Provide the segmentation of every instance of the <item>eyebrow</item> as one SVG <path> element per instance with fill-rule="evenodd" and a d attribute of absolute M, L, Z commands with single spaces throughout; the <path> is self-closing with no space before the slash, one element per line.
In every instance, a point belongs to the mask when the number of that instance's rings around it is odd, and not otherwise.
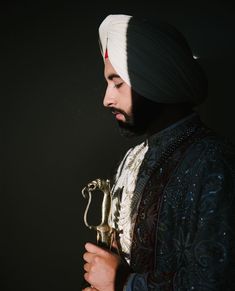
<path fill-rule="evenodd" d="M 113 73 L 109 75 L 108 78 L 109 80 L 113 80 L 115 78 L 122 78 L 117 74 Z"/>

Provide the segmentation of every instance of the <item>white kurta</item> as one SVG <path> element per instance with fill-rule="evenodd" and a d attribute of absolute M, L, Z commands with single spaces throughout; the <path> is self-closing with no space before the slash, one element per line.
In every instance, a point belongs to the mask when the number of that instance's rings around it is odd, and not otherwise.
<path fill-rule="evenodd" d="M 135 198 L 135 190 L 137 178 L 139 171 L 140 166 L 142 162 L 147 151 L 148 147 L 145 142 L 144 142 L 129 150 L 124 159 L 122 164 L 119 167 L 117 174 L 118 179 L 112 190 L 113 194 L 119 189 L 123 189 L 121 201 L 119 206 L 119 197 L 115 197 L 113 200 L 112 209 L 112 216 L 115 221 L 115 215 L 118 211 L 120 205 L 121 210 L 117 224 L 112 226 L 118 229 L 119 233 L 120 242 L 122 250 L 127 256 L 127 261 L 130 253 L 133 229 L 134 227 L 135 217 L 131 217 L 133 201 Z"/>

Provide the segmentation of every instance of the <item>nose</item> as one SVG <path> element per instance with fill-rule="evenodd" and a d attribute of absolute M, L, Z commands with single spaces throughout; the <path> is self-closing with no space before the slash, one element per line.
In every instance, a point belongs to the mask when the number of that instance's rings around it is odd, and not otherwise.
<path fill-rule="evenodd" d="M 104 96 L 103 103 L 104 107 L 111 107 L 116 105 L 116 100 L 117 102 L 115 95 L 115 93 L 113 91 L 111 86 L 109 84 L 106 89 L 105 95 Z"/>

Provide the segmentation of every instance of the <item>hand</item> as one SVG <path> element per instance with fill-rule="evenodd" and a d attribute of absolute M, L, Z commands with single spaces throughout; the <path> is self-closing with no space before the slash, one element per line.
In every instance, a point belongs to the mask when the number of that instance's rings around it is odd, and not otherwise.
<path fill-rule="evenodd" d="M 86 291 L 94 290 L 107 291 L 114 291 L 115 280 L 116 274 L 117 269 L 120 263 L 120 259 L 119 256 L 109 251 L 107 251 L 95 245 L 90 243 L 86 243 L 85 248 L 88 251 L 84 253 L 83 257 L 86 263 L 84 265 L 84 269 L 86 273 L 84 275 L 85 280 L 93 287 L 85 288 Z"/>

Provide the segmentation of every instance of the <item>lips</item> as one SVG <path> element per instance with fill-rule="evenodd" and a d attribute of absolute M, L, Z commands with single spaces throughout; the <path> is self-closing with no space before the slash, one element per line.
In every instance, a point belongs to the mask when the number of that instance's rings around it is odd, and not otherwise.
<path fill-rule="evenodd" d="M 118 120 L 122 120 L 123 119 L 123 115 L 120 111 L 114 110 L 112 112 L 116 119 Z"/>
<path fill-rule="evenodd" d="M 116 120 L 123 121 L 124 121 L 124 113 L 123 115 L 120 111 L 114 110 L 112 112 L 115 116 Z"/>
<path fill-rule="evenodd" d="M 120 113 L 116 113 L 118 114 L 115 114 L 115 118 L 120 121 L 124 121 L 124 115 Z"/>

